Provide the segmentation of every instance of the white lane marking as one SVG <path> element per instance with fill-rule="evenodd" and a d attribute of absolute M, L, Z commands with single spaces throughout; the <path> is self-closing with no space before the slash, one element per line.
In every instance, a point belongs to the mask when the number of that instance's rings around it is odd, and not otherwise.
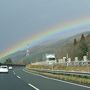
<path fill-rule="evenodd" d="M 21 79 L 20 78 L 22 77 L 17 76 L 17 78 Z"/>
<path fill-rule="evenodd" d="M 37 88 L 34 86 L 35 85 L 30 84 L 27 84 L 36 90 L 41 90 Z"/>
<path fill-rule="evenodd" d="M 77 86 L 86 88 L 90 88 L 89 86 L 82 85 L 74 83 L 72 83 L 70 82 L 57 79 L 47 77 L 42 75 L 31 73 L 27 71 L 26 72 L 23 68 L 23 71 L 28 73 L 42 77 L 46 79 L 49 79 L 62 82 L 65 83 Z"/>
<path fill-rule="evenodd" d="M 16 74 L 13 70 L 14 76 Z"/>

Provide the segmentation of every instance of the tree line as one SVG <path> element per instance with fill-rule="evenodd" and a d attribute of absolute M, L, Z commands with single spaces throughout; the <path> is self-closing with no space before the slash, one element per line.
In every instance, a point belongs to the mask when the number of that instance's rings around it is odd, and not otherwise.
<path fill-rule="evenodd" d="M 90 45 L 89 47 L 90 43 L 90 35 L 89 34 L 85 36 L 83 33 L 78 41 L 75 37 L 73 44 L 73 49 L 72 47 L 73 50 L 72 55 L 73 53 L 73 57 L 79 57 L 80 60 L 81 58 L 82 60 L 83 56 L 87 56 L 90 57 L 90 52 L 89 51 Z"/>

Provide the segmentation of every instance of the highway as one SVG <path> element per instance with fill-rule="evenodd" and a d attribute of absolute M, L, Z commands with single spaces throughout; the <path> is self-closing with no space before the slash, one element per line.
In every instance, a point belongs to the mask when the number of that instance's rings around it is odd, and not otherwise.
<path fill-rule="evenodd" d="M 90 87 L 89 87 L 85 86 L 87 87 L 81 85 L 81 86 L 77 84 L 74 84 L 61 81 L 52 79 L 38 75 L 37 75 L 24 71 L 23 68 L 16 68 L 13 70 L 9 71 L 9 73 L 0 73 L 0 90 L 75 90 L 73 89 L 80 90 L 90 90 Z"/>
<path fill-rule="evenodd" d="M 41 76 L 42 75 L 31 74 L 33 73 L 26 72 L 21 68 L 17 69 L 14 70 L 14 71 L 16 75 L 17 75 L 25 82 L 29 84 L 31 84 L 36 87 L 36 90 L 75 90 L 73 89 L 80 90 L 90 90 L 90 87 L 85 86 L 71 83 L 65 82 L 60 80 L 56 80 Z"/>
<path fill-rule="evenodd" d="M 13 71 L 9 71 L 9 73 L 0 73 L 0 90 L 36 90 L 34 89 L 28 85 L 28 84 L 21 80 L 18 76 L 14 75 Z"/>

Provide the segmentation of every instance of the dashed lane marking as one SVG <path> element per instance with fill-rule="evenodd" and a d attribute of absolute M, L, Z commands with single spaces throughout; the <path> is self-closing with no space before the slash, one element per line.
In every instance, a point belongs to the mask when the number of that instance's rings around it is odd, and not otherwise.
<path fill-rule="evenodd" d="M 39 89 L 33 85 L 31 84 L 27 84 L 36 90 L 41 90 Z"/>
<path fill-rule="evenodd" d="M 21 79 L 21 77 L 17 76 L 17 78 Z"/>

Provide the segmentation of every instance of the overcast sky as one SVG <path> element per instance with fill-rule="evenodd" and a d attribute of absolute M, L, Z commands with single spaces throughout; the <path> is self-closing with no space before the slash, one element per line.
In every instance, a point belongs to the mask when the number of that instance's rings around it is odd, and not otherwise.
<path fill-rule="evenodd" d="M 90 16 L 90 0 L 0 0 L 0 51 L 1 51 L 13 45 L 19 41 L 24 39 L 25 38 L 29 36 L 29 37 L 38 33 L 42 31 L 42 32 L 47 28 L 50 26 L 55 25 L 61 22 L 65 22 L 64 21 L 76 19 L 82 17 Z M 87 26 L 86 28 L 82 29 L 79 30 L 79 32 L 87 30 Z M 67 33 L 67 35 L 68 37 L 71 33 Z M 72 34 L 76 32 L 71 32 L 73 33 Z"/>

